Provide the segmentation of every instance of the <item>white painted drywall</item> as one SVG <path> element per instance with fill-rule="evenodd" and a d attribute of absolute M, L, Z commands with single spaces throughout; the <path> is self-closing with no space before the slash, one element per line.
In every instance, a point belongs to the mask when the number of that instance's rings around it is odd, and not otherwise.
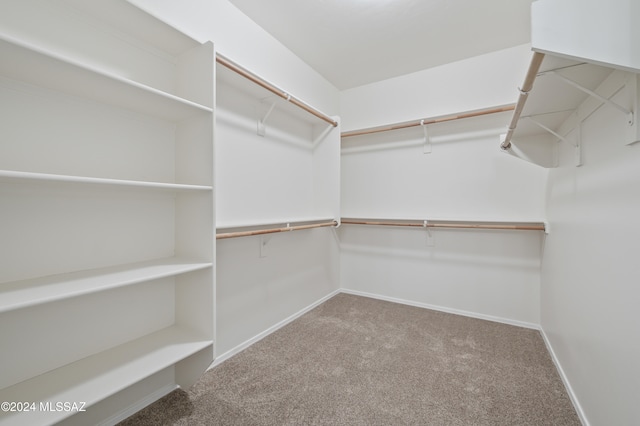
<path fill-rule="evenodd" d="M 638 409 L 640 374 L 640 315 L 638 310 L 640 270 L 638 243 L 640 236 L 640 145 L 625 146 L 627 126 L 624 115 L 609 106 L 603 106 L 584 122 L 582 129 L 583 166 L 573 167 L 573 149 L 562 143 L 560 167 L 550 171 L 547 198 L 547 215 L 552 231 L 546 240 L 542 271 L 541 306 L 541 324 L 558 361 L 568 380 L 589 424 L 594 425 L 628 425 L 640 423 L 640 413 Z M 612 99 L 624 104 L 626 93 L 622 91 Z"/>
<path fill-rule="evenodd" d="M 404 303 L 523 326 L 536 327 L 539 323 L 539 300 L 540 256 L 543 234 L 537 231 L 431 230 L 431 240 L 425 230 L 412 228 L 375 227 L 356 225 L 342 225 L 339 232 L 341 244 L 341 275 L 342 285 L 346 290 L 373 295 L 384 298 L 400 300 Z"/>
<path fill-rule="evenodd" d="M 420 127 L 342 139 L 341 204 L 343 217 L 536 221 L 543 221 L 546 170 L 505 155 L 499 148 L 499 134 L 505 130 L 512 114 L 508 112 L 476 118 L 430 125 L 428 129 L 432 153 L 424 154 L 425 135 Z M 542 233 L 526 231 L 433 231 L 433 246 L 427 245 L 427 232 L 419 229 L 359 228 L 347 225 L 340 229 L 341 249 L 341 286 L 347 289 L 507 322 L 531 325 L 539 324 L 539 288 Z M 526 46 L 479 57 L 342 93 L 344 127 L 353 128 L 412 120 L 422 115 L 452 113 L 514 102 L 517 95 L 517 82 L 524 74 L 530 55 Z"/>
<path fill-rule="evenodd" d="M 444 115 L 514 103 L 518 94 L 517 87 L 521 85 L 532 54 L 529 45 L 522 45 L 468 59 L 343 91 L 340 95 L 340 111 L 343 131 L 365 128 Z M 419 54 L 419 52 L 407 52 L 407 54 Z"/>
<path fill-rule="evenodd" d="M 499 148 L 499 135 L 510 118 L 510 112 L 495 115 L 429 126 L 432 153 L 424 154 L 424 134 L 420 127 L 346 139 L 342 142 L 342 176 L 341 193 L 342 213 L 343 217 L 360 217 L 540 221 L 544 216 L 545 170 L 504 154 Z"/>
<path fill-rule="evenodd" d="M 136 5 L 201 41 L 212 40 L 217 51 L 293 95 L 329 115 L 337 115 L 339 111 L 338 98 L 338 90 L 309 66 L 226 0 L 182 0 L 178 2 L 171 0 L 130 0 Z"/>
<path fill-rule="evenodd" d="M 339 260 L 337 240 L 331 231 L 323 228 L 309 230 L 223 240 L 219 240 L 217 246 L 217 318 L 218 326 L 216 354 L 223 356 L 238 347 L 338 289 Z"/>
<path fill-rule="evenodd" d="M 501 116 L 464 123 L 449 124 L 433 131 L 432 153 L 424 155 L 420 129 L 394 132 L 396 137 L 404 135 L 406 140 L 395 141 L 403 147 L 394 148 L 394 142 L 379 143 L 384 148 L 356 151 L 357 146 L 346 146 L 342 156 L 342 197 L 343 217 L 540 221 L 543 217 L 543 204 L 546 170 L 506 155 L 499 150 L 497 132 L 490 133 L 497 121 L 507 122 L 509 117 Z M 513 323 L 539 324 L 539 288 L 542 233 L 527 231 L 433 231 L 433 246 L 427 246 L 427 232 L 420 229 L 358 228 L 346 224 L 340 229 L 341 249 L 341 286 L 347 289 L 389 297 Z"/>

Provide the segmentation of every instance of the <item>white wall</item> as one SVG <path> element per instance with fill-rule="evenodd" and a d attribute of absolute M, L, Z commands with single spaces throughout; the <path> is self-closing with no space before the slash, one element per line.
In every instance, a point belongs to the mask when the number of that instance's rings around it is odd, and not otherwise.
<path fill-rule="evenodd" d="M 337 115 L 339 111 L 338 98 L 338 90 L 319 74 L 226 0 L 129 0 L 134 4 L 174 26 L 198 40 L 203 41 L 210 40 L 214 42 L 217 51 L 293 95 L 329 115 Z"/>
<path fill-rule="evenodd" d="M 339 269 L 338 243 L 331 230 L 321 229 L 222 240 L 217 243 L 217 303 L 218 343 L 216 353 L 225 357 L 252 339 L 291 316 L 337 290 Z"/>
<path fill-rule="evenodd" d="M 530 45 L 521 45 L 429 69 L 343 91 L 340 95 L 340 109 L 343 131 L 358 129 L 479 109 L 514 103 L 518 94 L 517 88 L 522 84 L 531 56 Z M 406 54 L 420 54 L 414 51 Z"/>
<path fill-rule="evenodd" d="M 501 113 L 483 117 L 430 125 L 429 130 L 432 153 L 424 154 L 424 134 L 420 127 L 342 139 L 342 182 L 341 186 L 342 212 L 343 217 L 359 217 L 539 221 L 544 217 L 545 170 L 505 154 L 499 148 L 499 136 L 510 119 L 510 113 Z"/>
<path fill-rule="evenodd" d="M 342 217 L 535 221 L 543 221 L 546 170 L 506 155 L 499 148 L 499 134 L 504 132 L 512 114 L 508 112 L 476 118 L 429 125 L 432 153 L 424 154 L 424 135 L 421 127 L 342 139 Z M 534 231 L 433 231 L 433 245 L 428 245 L 426 230 L 362 227 L 345 225 L 340 228 L 341 250 L 341 286 L 347 289 L 475 316 L 531 326 L 539 324 L 540 261 L 543 233 Z M 494 53 L 344 92 L 342 97 L 344 126 L 351 129 L 411 120 L 433 114 L 453 113 L 515 102 L 518 83 L 531 57 L 527 46 Z M 469 69 L 477 70 L 478 74 L 470 74 Z"/>
<path fill-rule="evenodd" d="M 640 234 L 640 144 L 625 147 L 627 126 L 624 115 L 609 106 L 603 106 L 586 120 L 582 127 L 583 167 L 573 167 L 573 149 L 562 144 L 560 167 L 550 172 L 547 195 L 547 215 L 552 231 L 546 242 L 542 269 L 541 322 L 549 342 L 589 423 L 593 425 L 623 425 L 640 424 L 639 394 L 640 372 L 640 316 L 638 312 L 640 265 L 638 261 Z M 613 99 L 623 104 L 627 95 L 623 90 Z"/>

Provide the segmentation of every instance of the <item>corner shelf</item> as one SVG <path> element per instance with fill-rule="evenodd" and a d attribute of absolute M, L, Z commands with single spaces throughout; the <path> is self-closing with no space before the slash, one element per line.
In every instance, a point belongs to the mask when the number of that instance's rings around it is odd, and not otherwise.
<path fill-rule="evenodd" d="M 575 166 L 581 166 L 580 139 L 579 132 L 569 138 L 568 134 L 580 127 L 581 122 L 604 103 L 614 103 L 608 99 L 628 85 L 633 98 L 637 91 L 636 77 L 625 76 L 623 72 L 601 65 L 550 54 L 544 54 L 539 71 L 534 73 L 535 83 L 529 92 L 523 92 L 514 115 L 518 120 L 511 139 L 513 144 L 507 148 L 510 154 L 546 168 L 558 167 L 557 148 L 558 142 L 568 142 L 575 150 Z M 621 110 L 627 110 L 636 115 L 635 120 L 630 118 L 630 137 L 629 144 L 635 143 L 640 137 L 637 114 L 637 104 L 624 106 L 614 105 Z M 534 58 L 530 70 L 534 66 Z M 503 141 L 504 148 L 507 141 Z"/>

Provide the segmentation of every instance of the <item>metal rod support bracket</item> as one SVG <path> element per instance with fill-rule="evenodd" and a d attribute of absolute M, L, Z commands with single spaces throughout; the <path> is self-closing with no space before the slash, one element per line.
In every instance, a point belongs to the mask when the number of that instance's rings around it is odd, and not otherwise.
<path fill-rule="evenodd" d="M 424 136 L 424 144 L 423 153 L 427 154 L 432 152 L 432 146 L 428 132 L 427 124 L 426 124 L 424 119 L 422 119 L 420 123 L 421 126 L 423 130 Z"/>
<path fill-rule="evenodd" d="M 602 102 L 606 103 L 617 109 L 626 115 L 627 119 L 628 125 L 633 126 L 635 118 L 634 116 L 634 112 L 591 90 L 555 71 L 548 71 L 547 74 L 553 75 L 557 77 L 566 83 L 580 90 L 597 99 Z"/>
<path fill-rule="evenodd" d="M 559 139 L 564 142 L 571 143 L 565 136 L 561 135 L 543 124 L 533 118 L 529 116 L 530 117 L 527 117 L 530 121 L 539 127 L 550 133 Z M 577 144 L 571 144 L 575 146 Z"/>
<path fill-rule="evenodd" d="M 423 226 L 425 229 L 427 234 L 427 238 L 426 243 L 428 247 L 434 246 L 434 238 L 429 226 L 428 220 L 424 220 L 423 222 Z"/>
<path fill-rule="evenodd" d="M 268 108 L 265 114 L 258 120 L 257 127 L 257 134 L 260 136 L 265 136 L 266 134 L 266 122 L 275 107 L 276 103 L 275 99 Z"/>

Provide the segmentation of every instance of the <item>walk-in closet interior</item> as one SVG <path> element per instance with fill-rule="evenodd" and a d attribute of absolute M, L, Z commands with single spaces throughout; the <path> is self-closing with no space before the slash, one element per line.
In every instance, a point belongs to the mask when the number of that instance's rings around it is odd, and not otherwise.
<path fill-rule="evenodd" d="M 290 7 L 291 15 L 263 21 L 259 9 L 269 3 L 246 0 L 3 0 L 0 4 L 0 416 L 0 425 L 114 425 L 178 388 L 187 389 L 206 373 L 340 293 L 392 302 L 535 330 L 541 337 L 579 419 L 584 425 L 639 425 L 640 341 L 638 241 L 640 237 L 640 29 L 640 3 L 628 0 L 490 0 L 493 15 L 503 8 L 504 28 L 496 43 L 416 69 L 384 76 L 389 64 L 429 54 L 430 39 L 422 43 L 423 50 L 380 47 L 367 72 L 347 72 L 357 50 L 332 63 L 315 64 L 301 54 L 289 31 L 304 31 L 296 20 L 304 2 L 279 0 L 273 7 Z M 397 1 L 399 10 L 429 6 L 436 10 L 479 7 L 468 0 Z M 341 1 L 323 5 L 346 13 L 383 8 L 382 1 Z M 458 44 L 474 47 L 472 30 Z M 515 37 L 515 28 L 524 29 L 525 39 Z"/>

